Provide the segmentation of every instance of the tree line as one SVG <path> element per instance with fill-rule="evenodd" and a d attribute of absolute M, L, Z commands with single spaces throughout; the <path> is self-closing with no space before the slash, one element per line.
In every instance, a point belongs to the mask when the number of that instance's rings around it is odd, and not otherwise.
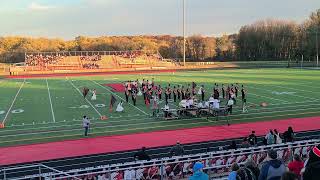
<path fill-rule="evenodd" d="M 303 55 L 306 60 L 315 60 L 317 55 L 320 30 L 320 9 L 311 14 L 307 20 L 300 24 L 291 21 L 277 20 L 271 19 L 259 21 L 252 24 L 241 27 L 238 33 L 219 37 L 206 37 L 199 35 L 194 35 L 186 38 L 186 57 L 188 61 L 218 61 L 245 60 L 297 60 Z M 181 60 L 183 56 L 183 37 L 179 36 L 162 35 L 160 36 L 106 36 L 94 38 L 80 36 L 68 41 L 61 39 L 35 38 L 21 37 L 0 37 L 0 62 L 20 62 L 24 61 L 24 52 L 44 52 L 67 51 L 114 51 L 141 50 L 159 52 L 165 58 Z"/>

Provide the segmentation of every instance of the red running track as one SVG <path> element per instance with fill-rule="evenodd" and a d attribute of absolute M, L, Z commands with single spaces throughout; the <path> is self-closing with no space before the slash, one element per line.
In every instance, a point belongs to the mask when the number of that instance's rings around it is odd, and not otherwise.
<path fill-rule="evenodd" d="M 295 118 L 291 119 L 249 123 L 236 124 L 229 126 L 214 126 L 204 127 L 185 129 L 165 131 L 158 131 L 147 133 L 141 133 L 128 135 L 106 136 L 105 137 L 89 138 L 49 143 L 0 148 L 0 165 L 7 165 L 12 164 L 54 159 L 87 155 L 93 154 L 97 154 L 131 150 L 141 148 L 141 146 L 152 147 L 167 146 L 175 144 L 178 139 L 182 143 L 193 143 L 207 141 L 220 140 L 234 138 L 238 138 L 246 136 L 254 129 L 259 136 L 266 134 L 268 130 L 276 128 L 281 132 L 284 132 L 291 125 L 296 132 L 300 131 L 315 130 L 320 129 L 320 116 L 317 117 L 301 118 Z"/>

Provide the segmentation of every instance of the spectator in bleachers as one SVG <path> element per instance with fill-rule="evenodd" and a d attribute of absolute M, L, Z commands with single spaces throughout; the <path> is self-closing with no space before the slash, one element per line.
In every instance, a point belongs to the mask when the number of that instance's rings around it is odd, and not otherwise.
<path fill-rule="evenodd" d="M 204 165 L 200 162 L 196 162 L 193 167 L 193 174 L 190 178 L 189 176 L 189 180 L 209 180 L 209 176 L 205 173 L 204 174 L 203 169 Z"/>
<path fill-rule="evenodd" d="M 248 139 L 251 146 L 255 146 L 257 143 L 257 138 L 255 134 L 255 131 L 251 131 L 253 132 L 249 135 Z"/>
<path fill-rule="evenodd" d="M 237 172 L 237 180 L 258 180 L 259 174 L 260 172 L 258 168 L 256 163 L 251 159 L 248 159 L 246 163 L 245 162 L 245 166 L 240 168 Z"/>
<path fill-rule="evenodd" d="M 268 134 L 267 134 L 265 138 L 267 146 L 268 145 L 270 145 L 275 143 L 274 134 L 272 130 L 270 130 Z"/>
<path fill-rule="evenodd" d="M 229 150 L 233 149 L 237 149 L 237 145 L 235 141 L 233 140 L 229 146 L 228 148 Z"/>
<path fill-rule="evenodd" d="M 170 155 L 173 156 L 180 156 L 184 155 L 185 152 L 183 147 L 178 140 L 176 144 L 174 147 L 173 146 L 170 152 Z"/>
<path fill-rule="evenodd" d="M 298 176 L 294 173 L 290 172 L 285 172 L 282 176 L 281 180 L 299 180 Z"/>
<path fill-rule="evenodd" d="M 293 127 L 288 127 L 288 130 L 284 132 L 286 133 L 283 134 L 284 138 L 284 141 L 287 142 L 293 142 L 294 138 L 294 132 L 292 128 Z"/>
<path fill-rule="evenodd" d="M 237 172 L 239 169 L 239 165 L 237 163 L 233 163 L 231 167 L 231 172 L 229 173 L 228 180 L 238 180 L 236 179 L 237 177 Z"/>
<path fill-rule="evenodd" d="M 144 147 L 142 147 L 142 149 L 134 154 L 134 159 L 137 160 L 149 160 L 147 161 L 151 160 L 151 159 L 147 153 L 146 152 L 146 148 Z"/>
<path fill-rule="evenodd" d="M 280 134 L 277 130 L 278 129 L 274 129 L 274 135 L 275 143 L 277 144 L 281 144 L 282 142 L 282 140 Z"/>
<path fill-rule="evenodd" d="M 272 149 L 268 151 L 267 156 L 267 161 L 263 163 L 260 173 L 259 178 L 259 180 L 280 180 L 282 175 L 286 172 L 286 168 L 283 162 L 277 159 L 277 152 L 274 150 Z"/>
<path fill-rule="evenodd" d="M 243 140 L 243 142 L 241 144 L 241 148 L 249 148 L 250 146 L 249 141 L 248 143 L 248 139 L 246 136 Z"/>
<path fill-rule="evenodd" d="M 297 154 L 294 155 L 294 160 L 288 164 L 288 167 L 290 171 L 294 173 L 300 178 L 300 173 L 304 166 L 304 162 L 302 161 L 300 156 Z"/>
<path fill-rule="evenodd" d="M 319 145 L 315 147 L 309 152 L 309 159 L 308 159 L 306 164 L 305 169 L 302 176 L 303 176 L 303 180 L 319 180 L 320 174 L 320 145 Z"/>

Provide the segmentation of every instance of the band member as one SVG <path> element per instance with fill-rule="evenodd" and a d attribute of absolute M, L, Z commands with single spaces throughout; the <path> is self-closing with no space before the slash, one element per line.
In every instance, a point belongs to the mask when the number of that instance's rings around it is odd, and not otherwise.
<path fill-rule="evenodd" d="M 158 112 L 158 102 L 156 94 L 155 96 L 153 96 L 152 102 L 153 116 L 157 116 L 156 115 Z"/>
<path fill-rule="evenodd" d="M 90 90 L 86 87 L 84 87 L 82 93 L 83 93 L 83 97 L 86 98 L 87 95 L 89 91 Z"/>
<path fill-rule="evenodd" d="M 116 112 L 123 112 L 124 108 L 123 107 L 123 102 L 122 101 L 117 105 Z"/>
<path fill-rule="evenodd" d="M 87 116 L 83 116 L 83 124 L 84 132 L 84 136 L 88 136 L 89 127 L 90 125 L 90 121 Z"/>
<path fill-rule="evenodd" d="M 165 92 L 165 102 L 168 103 L 169 95 L 169 88 L 168 87 L 164 88 L 166 89 Z"/>
<path fill-rule="evenodd" d="M 177 96 L 178 100 L 180 100 L 181 94 L 180 84 L 179 86 L 178 84 L 177 89 Z"/>
<path fill-rule="evenodd" d="M 225 99 L 225 88 L 223 83 L 221 88 L 222 98 Z"/>
<path fill-rule="evenodd" d="M 234 86 L 235 92 L 235 96 L 238 97 L 238 84 L 236 82 L 235 88 Z"/>
<path fill-rule="evenodd" d="M 196 88 L 194 88 L 196 87 L 192 88 L 192 96 L 195 96 L 196 94 Z"/>
<path fill-rule="evenodd" d="M 92 96 L 91 99 L 92 101 L 96 100 L 96 91 L 95 88 L 92 92 Z"/>
<path fill-rule="evenodd" d="M 227 103 L 228 111 L 228 113 L 232 114 L 232 108 L 234 104 L 233 100 L 230 98 Z"/>
<path fill-rule="evenodd" d="M 173 96 L 174 102 L 176 102 L 177 96 L 177 90 L 175 86 L 173 88 Z"/>
<path fill-rule="evenodd" d="M 185 99 L 189 99 L 191 96 L 191 92 L 190 94 L 189 88 L 187 88 L 185 94 Z"/>
<path fill-rule="evenodd" d="M 154 87 L 155 83 L 154 82 L 154 78 L 152 78 L 151 83 L 152 89 Z"/>
<path fill-rule="evenodd" d="M 242 100 L 243 102 L 246 98 L 246 92 L 243 85 L 242 86 L 241 92 L 242 98 Z"/>
<path fill-rule="evenodd" d="M 160 100 L 162 100 L 162 92 L 163 90 L 161 86 L 159 85 L 157 89 L 157 93 L 159 101 Z"/>
<path fill-rule="evenodd" d="M 186 99 L 185 96 L 186 90 L 185 92 L 184 86 L 182 86 L 181 91 L 181 98 L 182 100 Z"/>
<path fill-rule="evenodd" d="M 147 88 L 147 86 L 145 84 L 143 87 L 143 92 L 144 102 L 146 100 Z"/>
<path fill-rule="evenodd" d="M 136 101 L 137 95 L 136 90 L 134 90 L 131 95 L 132 97 L 132 101 L 134 106 L 136 106 Z"/>
<path fill-rule="evenodd" d="M 171 89 L 171 85 L 169 83 L 168 88 L 168 98 L 171 99 L 172 90 Z"/>
<path fill-rule="evenodd" d="M 128 104 L 129 92 L 128 88 L 125 88 L 125 95 L 126 101 Z"/>
<path fill-rule="evenodd" d="M 215 88 L 214 91 L 214 99 L 219 99 L 219 92 L 217 88 Z"/>
<path fill-rule="evenodd" d="M 246 99 L 243 99 L 242 102 L 242 112 L 244 113 L 248 112 Z"/>
<path fill-rule="evenodd" d="M 201 89 L 200 87 L 201 91 L 201 100 L 204 101 L 205 93 L 204 85 L 202 85 Z"/>

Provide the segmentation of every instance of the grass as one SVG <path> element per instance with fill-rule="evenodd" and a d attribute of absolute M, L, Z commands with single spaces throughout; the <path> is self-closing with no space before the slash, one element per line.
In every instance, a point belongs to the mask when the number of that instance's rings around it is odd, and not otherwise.
<path fill-rule="evenodd" d="M 320 110 L 318 104 L 320 92 L 320 71 L 314 70 L 286 69 L 235 69 L 231 70 L 219 70 L 189 71 L 169 73 L 134 75 L 116 75 L 60 78 L 24 79 L 0 79 L 0 121 L 5 122 L 6 127 L 0 130 L 0 146 L 6 146 L 74 139 L 83 137 L 82 116 L 86 115 L 93 119 L 90 132 L 91 136 L 113 135 L 155 131 L 156 130 L 165 130 L 226 124 L 226 117 L 221 117 L 219 121 L 204 118 L 188 119 L 181 119 L 168 121 L 156 119 L 150 117 L 151 110 L 145 106 L 141 96 L 137 102 L 137 109 L 130 104 L 124 104 L 125 112 L 121 113 L 109 112 L 109 105 L 112 89 L 101 85 L 108 83 L 118 83 L 128 80 L 154 78 L 156 83 L 165 86 L 169 83 L 175 85 L 180 84 L 185 85 L 193 81 L 200 85 L 204 85 L 207 92 L 211 92 L 214 83 L 225 84 L 237 83 L 244 84 L 248 92 L 247 99 L 251 106 L 248 113 L 242 114 L 239 106 L 235 108 L 235 113 L 227 119 L 232 123 L 250 122 L 299 117 L 320 116 Z M 83 87 L 97 90 L 97 101 L 85 100 L 80 92 Z M 125 97 L 123 93 L 114 93 L 118 102 Z M 105 121 L 100 120 L 100 115 L 106 115 L 109 119 Z M 261 102 L 267 102 L 269 107 L 260 107 Z"/>

